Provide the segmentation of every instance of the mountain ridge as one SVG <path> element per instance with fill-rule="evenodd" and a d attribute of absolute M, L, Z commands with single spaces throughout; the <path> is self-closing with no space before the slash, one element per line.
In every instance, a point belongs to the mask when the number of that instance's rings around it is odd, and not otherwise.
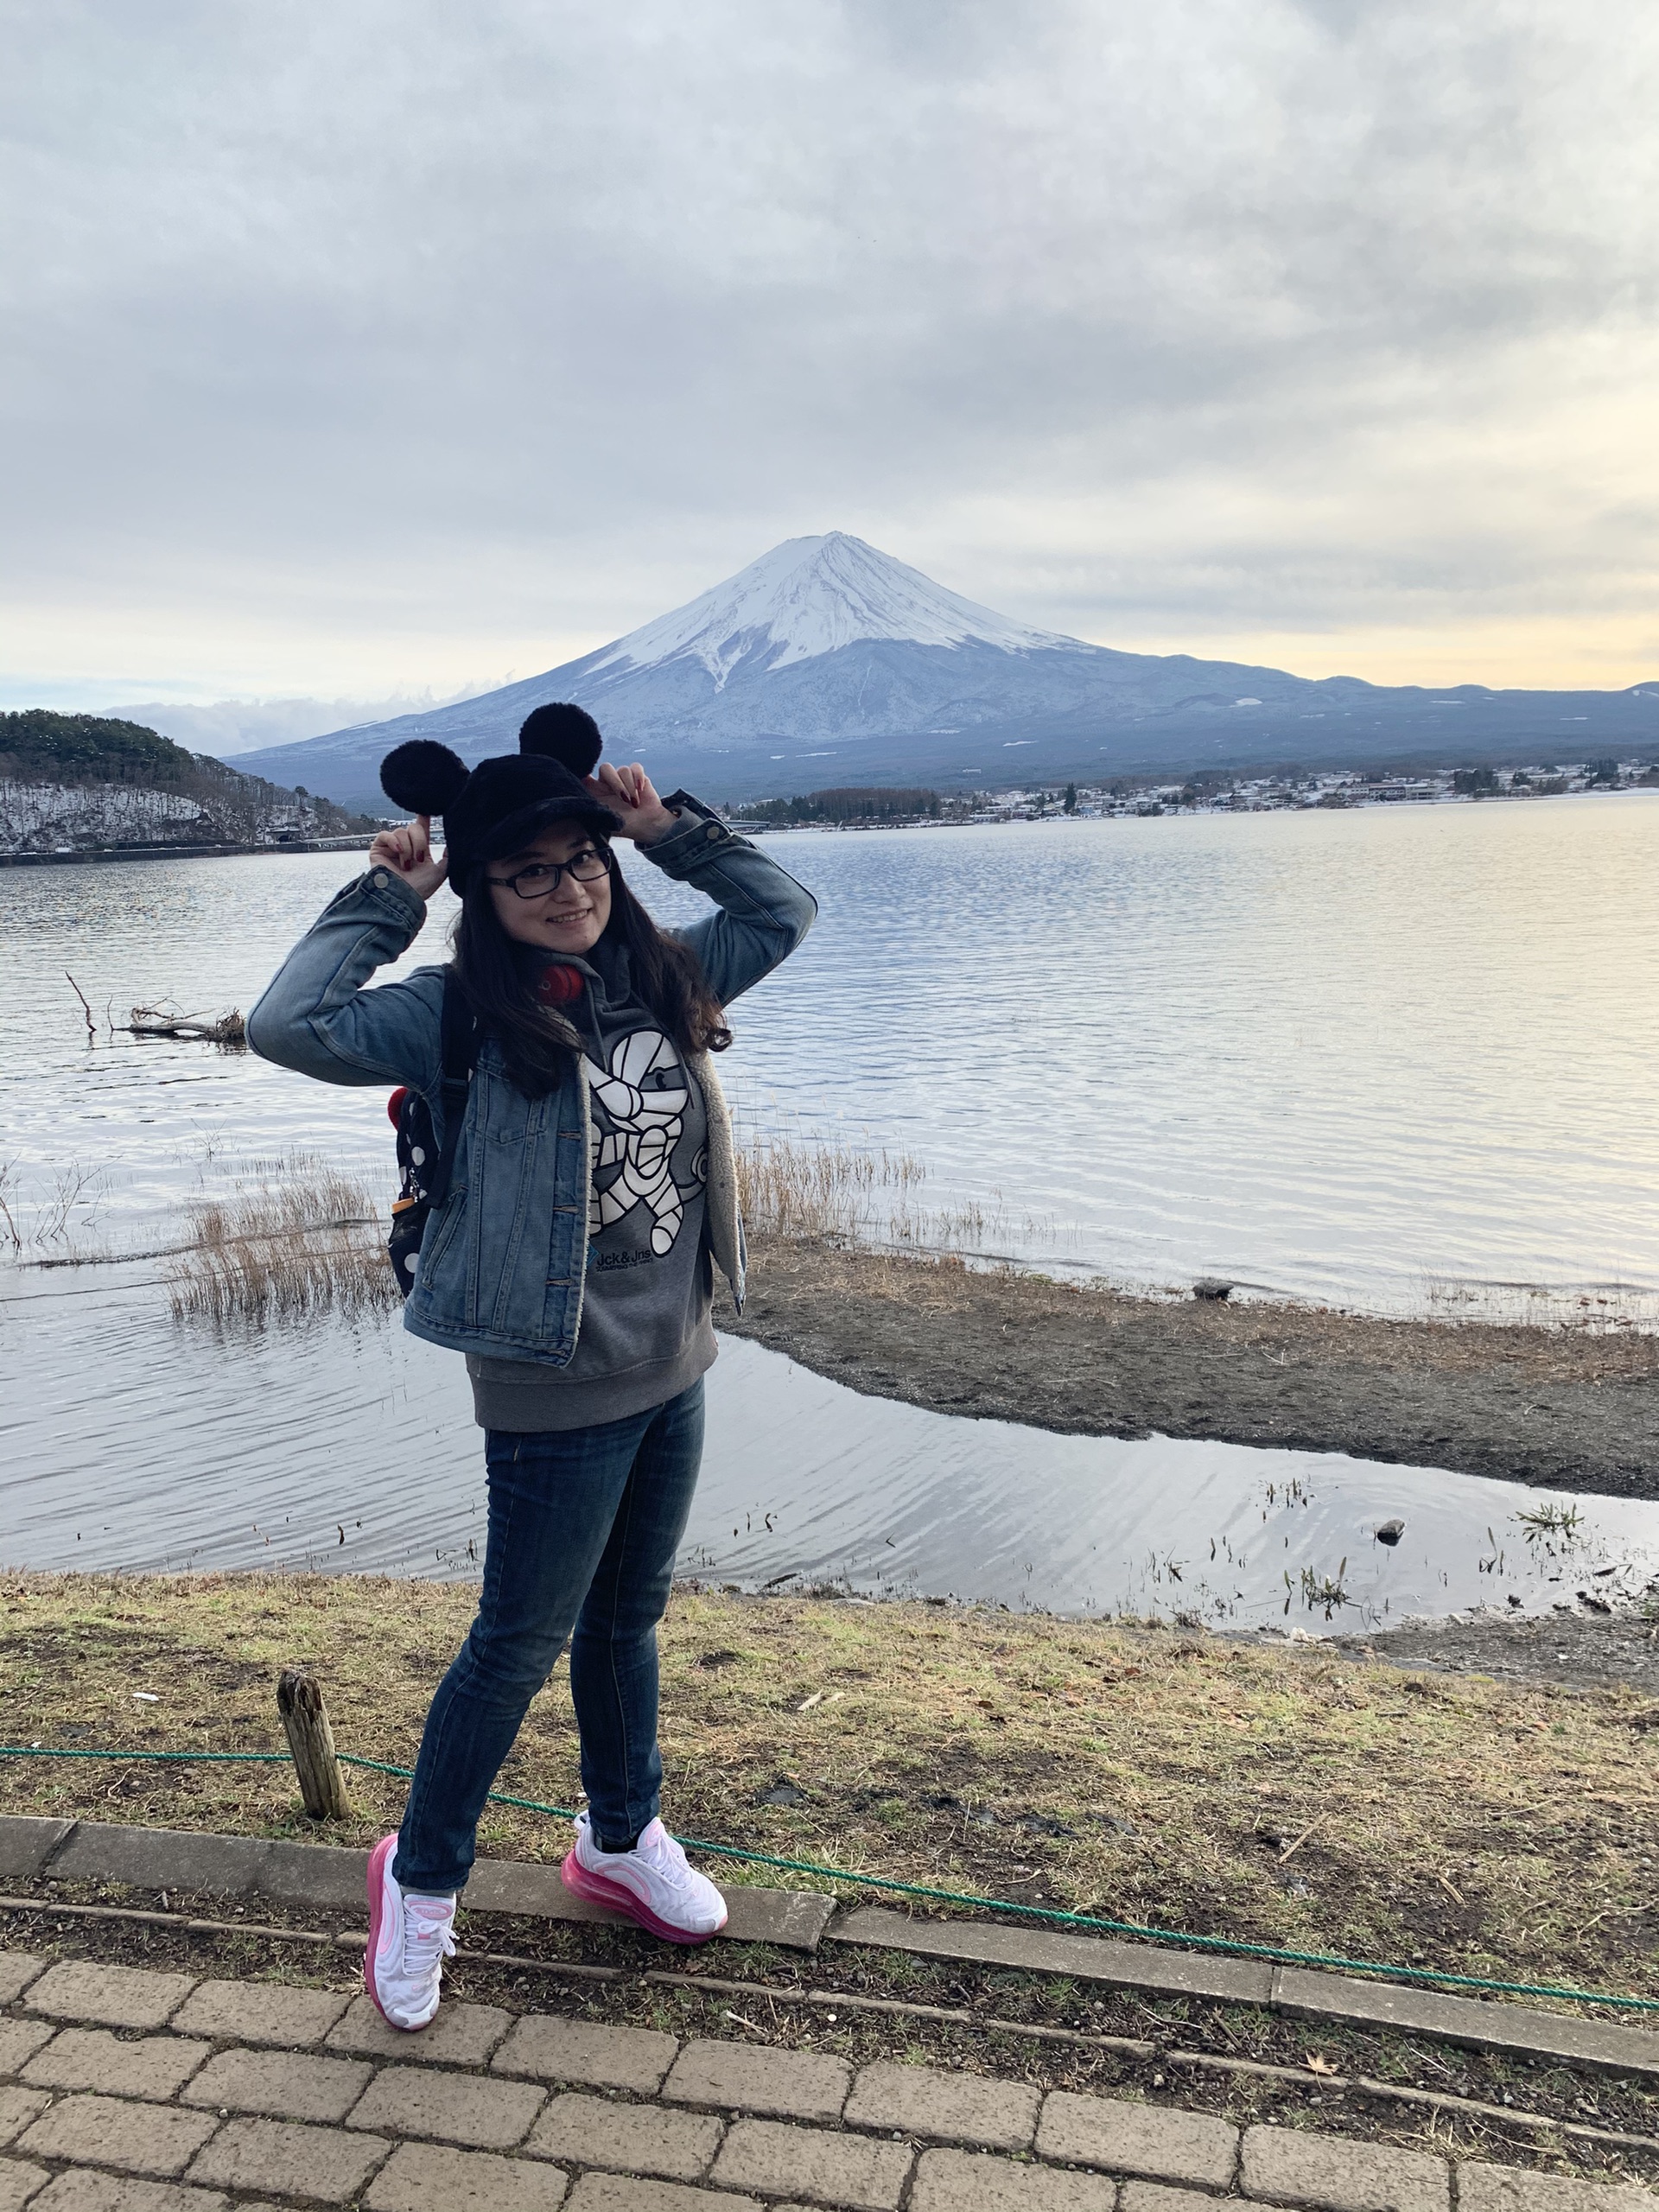
<path fill-rule="evenodd" d="M 1180 655 L 1141 655 L 1032 627 L 965 598 L 848 533 L 789 539 L 696 599 L 562 666 L 465 701 L 239 756 L 243 766 L 359 805 L 377 804 L 378 758 L 412 735 L 440 739 L 469 761 L 512 748 L 523 715 L 548 698 L 574 698 L 599 719 L 612 757 L 640 757 L 661 788 L 692 782 L 709 798 L 766 798 L 800 789 L 807 762 L 820 782 L 984 784 L 1067 775 L 1090 779 L 1298 762 L 1312 766 L 1497 759 L 1541 743 L 1590 750 L 1659 743 L 1659 683 L 1615 693 L 1502 692 L 1480 685 L 1381 687 L 1349 676 L 1308 680 L 1271 667 Z"/>

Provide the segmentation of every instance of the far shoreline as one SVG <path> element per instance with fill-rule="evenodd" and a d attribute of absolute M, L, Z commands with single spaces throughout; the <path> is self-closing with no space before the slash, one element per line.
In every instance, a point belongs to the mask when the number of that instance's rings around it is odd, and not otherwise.
<path fill-rule="evenodd" d="M 1104 813 L 1090 806 L 1071 812 L 1018 813 L 963 819 L 852 820 L 842 822 L 753 821 L 734 801 L 726 807 L 734 827 L 749 836 L 861 835 L 927 830 L 1044 826 L 1066 822 L 1135 822 L 1337 812 L 1401 812 L 1402 799 L 1390 798 L 1354 797 L 1334 808 L 1311 802 L 1294 804 L 1233 806 L 1212 804 L 1125 805 Z M 278 854 L 367 851 L 374 840 L 372 831 L 332 838 L 293 839 L 276 842 L 224 842 L 86 848 L 69 851 L 0 852 L 0 868 L 244 856 Z M 1497 803 L 1539 805 L 1554 799 L 1659 798 L 1659 787 L 1625 786 L 1550 792 L 1412 793 L 1405 810 L 1418 811 L 1426 806 L 1473 806 Z"/>
<path fill-rule="evenodd" d="M 373 834 L 355 834 L 334 839 L 299 839 L 263 843 L 222 843 L 131 847 L 102 847 L 45 853 L 0 853 L 0 867 L 26 867 L 294 854 L 345 853 L 368 850 L 373 842 Z"/>

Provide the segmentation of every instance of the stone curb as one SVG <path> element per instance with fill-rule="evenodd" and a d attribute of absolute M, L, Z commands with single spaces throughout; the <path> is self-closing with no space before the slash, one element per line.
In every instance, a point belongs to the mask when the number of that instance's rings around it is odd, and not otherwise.
<path fill-rule="evenodd" d="M 48 1874 L 54 1879 L 107 1883 L 181 1895 L 259 1897 L 292 1906 L 352 1910 L 364 1908 L 367 1853 L 339 1847 L 95 1822 L 0 1815 L 0 1880 L 30 1881 Z M 624 1917 L 573 1897 L 562 1885 L 556 1865 L 487 1860 L 479 1865 L 463 1897 L 467 1910 L 560 1921 L 629 1925 Z M 728 1908 L 726 1938 L 813 1952 L 836 1904 L 830 1895 L 735 1885 L 723 1892 Z"/>
<path fill-rule="evenodd" d="M 725 1893 L 730 1915 L 725 1939 L 816 1951 L 821 1939 L 1278 2010 L 1292 2016 L 1422 2035 L 1446 2042 L 1659 2080 L 1659 2034 L 1594 2019 L 1287 1966 L 995 1923 L 916 1919 L 883 1906 L 840 1910 L 829 1894 L 735 1886 Z M 43 1876 L 183 1893 L 264 1897 L 290 1905 L 352 1910 L 363 1904 L 366 1853 L 338 1847 L 0 1815 L 0 1880 L 33 1880 Z M 566 1892 L 554 1866 L 490 1860 L 479 1864 L 464 1900 L 468 1910 L 574 1922 L 629 1923 Z"/>
<path fill-rule="evenodd" d="M 826 1931 L 828 1941 L 898 1949 L 919 1954 L 1262 2006 L 1270 2003 L 1273 1969 L 1265 1962 L 1171 1951 L 1122 1942 L 982 1922 L 916 1920 L 885 1907 L 859 1907 L 839 1915 Z"/>
<path fill-rule="evenodd" d="M 1424 1987 L 1391 1985 L 1281 1966 L 1274 1969 L 1272 2005 L 1287 2014 L 1312 2018 L 1338 2018 L 1355 2024 L 1389 2026 L 1478 2049 L 1514 2050 L 1599 2069 L 1659 2077 L 1659 2034 L 1599 2020 L 1441 1993 Z"/>
<path fill-rule="evenodd" d="M 1211 1954 L 1154 1950 L 1122 1942 L 974 1922 L 913 1920 L 888 1908 L 861 1907 L 838 1914 L 823 1932 L 826 1941 L 1064 1975 L 1225 2002 L 1245 2002 L 1300 2017 L 1363 2027 L 1382 2026 L 1471 2047 L 1659 2079 L 1659 2034 L 1594 2019 L 1260 1961 L 1236 1961 Z"/>

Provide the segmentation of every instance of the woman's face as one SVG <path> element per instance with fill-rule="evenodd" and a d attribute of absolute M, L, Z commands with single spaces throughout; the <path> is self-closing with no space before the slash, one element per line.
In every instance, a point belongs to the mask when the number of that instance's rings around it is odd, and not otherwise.
<path fill-rule="evenodd" d="M 569 862 L 580 869 L 596 855 L 606 856 L 606 848 L 587 828 L 569 821 L 556 821 L 527 846 L 507 858 L 488 863 L 485 870 L 496 916 L 510 938 L 554 955 L 585 955 L 595 944 L 609 920 L 612 905 L 610 875 L 596 872 L 593 880 L 582 880 L 569 872 Z M 549 870 L 546 876 L 524 876 L 526 871 Z M 516 889 L 506 879 L 518 877 Z"/>

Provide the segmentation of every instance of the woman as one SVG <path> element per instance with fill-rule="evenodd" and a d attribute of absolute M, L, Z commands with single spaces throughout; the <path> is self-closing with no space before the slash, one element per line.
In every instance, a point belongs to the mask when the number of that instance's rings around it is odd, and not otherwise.
<path fill-rule="evenodd" d="M 529 1707 L 569 1639 L 586 1804 L 561 1872 L 568 1887 L 677 1942 L 705 1942 L 725 1923 L 724 1901 L 661 1826 L 656 1637 L 699 1467 L 704 1373 L 716 1355 L 710 1319 L 714 1262 L 741 1304 L 744 1263 L 729 1121 L 709 1055 L 730 1043 L 722 1009 L 798 945 L 817 910 L 803 887 L 684 792 L 660 800 L 641 766 L 599 767 L 599 728 L 579 707 L 537 708 L 522 727 L 519 753 L 466 766 L 427 740 L 399 746 L 382 764 L 382 788 L 417 820 L 376 836 L 366 874 L 341 891 L 290 955 L 249 1018 L 249 1043 L 263 1057 L 333 1084 L 410 1085 L 428 1100 L 442 1141 L 443 968 L 366 990 L 373 970 L 404 953 L 446 875 L 462 902 L 448 977 L 475 1020 L 475 1058 L 448 1185 L 425 1228 L 404 1323 L 417 1337 L 465 1352 L 486 1445 L 489 1531 L 478 1616 L 430 1707 L 402 1827 L 372 1853 L 366 1988 L 391 2024 L 414 2031 L 431 2020 L 484 1802 Z M 714 899 L 719 911 L 685 931 L 662 932 L 629 891 L 611 849 L 618 836 Z M 443 817 L 447 849 L 435 857 L 428 834 L 433 815 Z"/>

